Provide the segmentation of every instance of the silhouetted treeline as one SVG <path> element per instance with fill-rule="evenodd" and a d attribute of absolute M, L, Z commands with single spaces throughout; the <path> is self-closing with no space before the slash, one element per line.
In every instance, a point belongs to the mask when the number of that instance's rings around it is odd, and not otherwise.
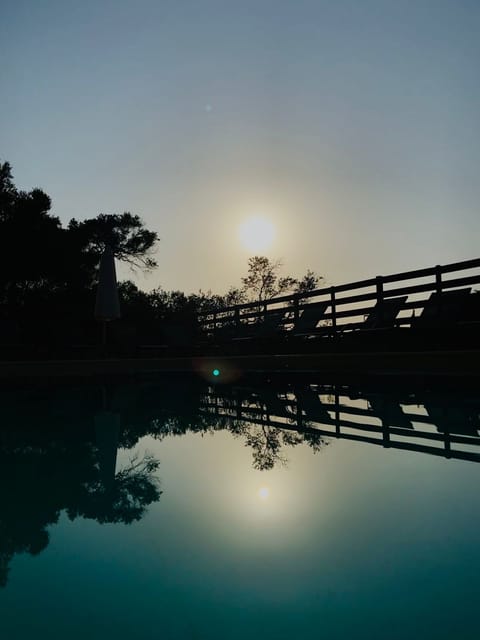
<path fill-rule="evenodd" d="M 116 259 L 144 271 L 152 270 L 158 265 L 153 257 L 158 238 L 157 233 L 146 229 L 139 216 L 128 213 L 98 216 L 80 221 L 73 219 L 65 226 L 51 212 L 51 200 L 45 192 L 37 188 L 27 192 L 16 188 L 9 163 L 0 163 L 0 358 L 74 356 L 90 355 L 99 349 L 101 331 L 93 316 L 99 261 L 106 246 L 111 248 Z M 135 355 L 138 345 L 158 345 L 177 348 L 192 346 L 198 335 L 197 315 L 201 311 L 208 311 L 249 300 L 264 300 L 285 291 L 309 291 L 322 279 L 310 270 L 301 280 L 279 274 L 281 262 L 258 256 L 250 259 L 247 274 L 240 288 L 231 288 L 225 296 L 202 292 L 188 295 L 180 291 L 166 291 L 160 288 L 150 292 L 141 291 L 131 280 L 119 284 L 121 319 L 109 325 L 108 344 L 111 354 Z"/>
<path fill-rule="evenodd" d="M 150 270 L 157 266 L 152 253 L 158 240 L 157 233 L 147 230 L 138 216 L 127 212 L 114 215 L 101 214 L 94 218 L 78 221 L 73 219 L 65 226 L 51 212 L 51 199 L 39 188 L 27 192 L 19 190 L 14 184 L 10 164 L 0 162 L 0 348 L 4 357 L 55 355 L 98 343 L 99 329 L 93 315 L 99 259 L 106 245 L 111 247 L 116 258 L 143 270 Z M 204 294 L 188 296 L 180 292 L 167 292 L 160 289 L 150 293 L 141 292 L 131 281 L 120 284 L 122 319 L 111 328 L 109 339 L 112 348 L 124 346 L 126 350 L 135 347 L 140 332 L 142 342 L 185 344 L 192 340 L 196 314 L 199 309 L 227 303 L 232 299 Z"/>

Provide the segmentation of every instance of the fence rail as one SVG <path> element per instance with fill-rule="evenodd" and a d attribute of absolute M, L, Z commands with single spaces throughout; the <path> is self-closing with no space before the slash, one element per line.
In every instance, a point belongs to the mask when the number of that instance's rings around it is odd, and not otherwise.
<path fill-rule="evenodd" d="M 303 389 L 272 390 L 264 394 L 260 391 L 238 388 L 229 397 L 213 388 L 202 399 L 202 411 L 218 418 L 253 425 L 257 425 L 365 442 L 385 447 L 402 449 L 446 457 L 480 462 L 480 405 L 477 398 L 446 404 L 437 398 L 390 397 L 377 394 L 358 394 L 354 397 L 350 396 L 348 390 L 339 388 L 323 389 L 310 386 Z M 305 391 L 308 395 L 308 402 L 304 398 Z"/>
<path fill-rule="evenodd" d="M 413 319 L 422 314 L 432 294 L 440 295 L 464 288 L 467 294 L 476 285 L 480 285 L 480 258 L 372 278 L 341 285 L 321 288 L 310 292 L 289 294 L 267 300 L 244 303 L 213 310 L 207 310 L 198 314 L 199 327 L 206 335 L 217 336 L 225 327 L 238 332 L 253 325 L 273 319 L 275 315 L 282 314 L 281 329 L 292 330 L 305 310 L 311 308 L 314 303 L 323 303 L 325 308 L 319 316 L 317 325 L 304 332 L 307 333 L 334 333 L 361 328 L 367 317 L 377 308 L 389 301 L 399 302 L 399 308 L 395 318 L 395 326 L 410 326 Z M 474 320 L 480 321 L 480 310 Z M 397 300 L 402 297 L 407 297 L 404 301 Z M 480 294 L 476 301 L 480 302 Z"/>

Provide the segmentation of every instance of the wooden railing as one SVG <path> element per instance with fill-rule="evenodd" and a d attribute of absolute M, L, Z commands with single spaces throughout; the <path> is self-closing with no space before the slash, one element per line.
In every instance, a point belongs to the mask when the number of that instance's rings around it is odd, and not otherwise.
<path fill-rule="evenodd" d="M 410 395 L 389 398 L 381 394 L 355 394 L 352 398 L 347 387 L 334 386 L 329 388 L 309 387 L 302 390 L 289 389 L 270 391 L 264 396 L 261 391 L 236 388 L 229 397 L 220 389 L 213 388 L 202 398 L 202 411 L 223 420 L 277 428 L 369 443 L 387 447 L 419 452 L 446 457 L 480 462 L 480 405 L 478 398 L 450 400 L 446 404 L 433 397 L 424 398 Z M 310 395 L 310 402 L 306 405 L 303 394 L 306 390 Z"/>
<path fill-rule="evenodd" d="M 375 306 L 387 300 L 407 296 L 407 300 L 402 304 L 396 322 L 396 326 L 410 326 L 412 319 L 421 313 L 430 294 L 441 293 L 480 284 L 480 258 L 476 259 L 384 276 L 379 276 L 342 285 L 322 288 L 306 293 L 296 293 L 277 297 L 270 300 L 239 304 L 212 311 L 201 312 L 198 316 L 199 326 L 206 335 L 215 336 L 220 328 L 228 327 L 241 333 L 244 328 L 263 320 L 267 320 L 273 313 L 282 311 L 284 315 L 283 325 L 286 330 L 291 329 L 299 318 L 303 310 L 313 303 L 326 303 L 327 309 L 319 319 L 319 326 L 311 333 L 337 333 L 360 328 Z"/>

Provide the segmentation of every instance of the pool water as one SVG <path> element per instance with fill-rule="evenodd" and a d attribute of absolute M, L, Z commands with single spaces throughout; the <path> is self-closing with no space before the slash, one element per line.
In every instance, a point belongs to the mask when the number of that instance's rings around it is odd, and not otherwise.
<path fill-rule="evenodd" d="M 313 375 L 294 379 L 241 379 L 225 385 L 193 377 L 159 378 L 34 385 L 4 389 L 1 394 L 0 463 L 0 630 L 4 640 L 31 638 L 251 639 L 477 639 L 480 565 L 480 397 L 473 384 L 469 390 L 381 383 L 329 384 Z"/>

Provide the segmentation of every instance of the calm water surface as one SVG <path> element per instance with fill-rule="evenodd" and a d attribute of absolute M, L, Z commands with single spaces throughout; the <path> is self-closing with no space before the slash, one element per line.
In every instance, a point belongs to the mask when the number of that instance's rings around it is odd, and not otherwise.
<path fill-rule="evenodd" d="M 50 638 L 220 639 L 403 638 L 464 640 L 479 638 L 480 512 L 480 399 L 476 390 L 460 391 L 422 387 L 324 384 L 313 376 L 306 380 L 239 380 L 227 386 L 193 378 L 4 389 L 1 396 L 0 459 L 0 626 L 2 639 Z"/>

